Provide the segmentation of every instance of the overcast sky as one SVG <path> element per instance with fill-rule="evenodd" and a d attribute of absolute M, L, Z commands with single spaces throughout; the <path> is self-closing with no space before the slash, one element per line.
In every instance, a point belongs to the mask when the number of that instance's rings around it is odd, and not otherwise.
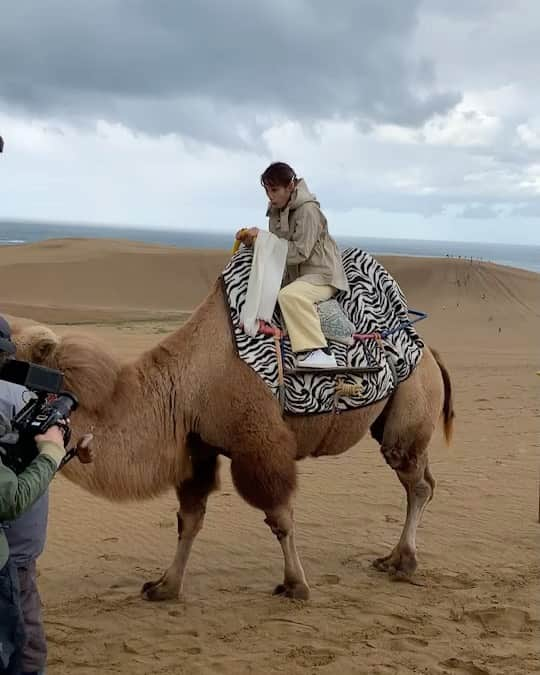
<path fill-rule="evenodd" d="M 540 0 L 335 0 L 151 0 L 19 0 L 4 5 L 0 18 L 0 132 L 6 144 L 0 159 L 0 217 L 230 231 L 245 225 L 265 226 L 265 199 L 258 176 L 271 160 L 289 161 L 317 195 L 335 233 L 353 235 L 540 243 Z"/>

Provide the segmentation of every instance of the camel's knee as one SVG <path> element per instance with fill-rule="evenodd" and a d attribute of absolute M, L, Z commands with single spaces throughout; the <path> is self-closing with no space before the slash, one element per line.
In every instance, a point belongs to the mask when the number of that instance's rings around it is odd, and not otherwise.
<path fill-rule="evenodd" d="M 177 526 L 178 538 L 180 539 L 184 537 L 193 538 L 200 532 L 203 526 L 206 509 L 205 505 L 201 504 L 196 510 L 188 512 L 179 511 L 177 514 Z"/>
<path fill-rule="evenodd" d="M 408 472 L 397 470 L 396 472 L 400 481 L 407 492 L 409 500 L 421 507 L 428 503 L 433 498 L 435 482 L 432 477 L 427 465 L 427 458 L 425 454 L 417 458 L 417 465 L 412 468 L 410 466 Z M 430 480 L 426 476 L 428 475 Z"/>
<path fill-rule="evenodd" d="M 432 496 L 431 486 L 423 479 L 412 485 L 410 489 L 412 495 L 418 502 L 423 503 L 430 500 Z"/>
<path fill-rule="evenodd" d="M 216 481 L 210 481 L 200 484 L 191 480 L 180 486 L 178 492 L 180 508 L 177 514 L 177 529 L 179 539 L 183 536 L 194 537 L 199 533 L 203 526 L 206 511 L 207 497 Z"/>
<path fill-rule="evenodd" d="M 428 465 L 426 465 L 424 472 L 424 479 L 428 484 L 430 488 L 430 495 L 429 500 L 433 499 L 434 494 L 436 485 L 436 482 L 434 478 Z"/>
<path fill-rule="evenodd" d="M 272 532 L 276 537 L 280 541 L 288 535 L 294 527 L 292 509 L 288 507 L 282 507 L 266 513 L 265 523 L 269 526 Z"/>

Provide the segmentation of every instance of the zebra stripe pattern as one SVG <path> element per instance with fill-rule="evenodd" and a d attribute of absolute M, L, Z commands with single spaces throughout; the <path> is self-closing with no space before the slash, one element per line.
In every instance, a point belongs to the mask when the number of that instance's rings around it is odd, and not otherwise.
<path fill-rule="evenodd" d="M 349 293 L 339 292 L 335 297 L 360 334 L 390 332 L 385 341 L 359 340 L 352 347 L 331 341 L 330 345 L 339 367 L 358 367 L 381 366 L 380 372 L 357 375 L 341 374 L 297 373 L 285 376 L 285 391 L 284 412 L 291 415 L 303 415 L 344 411 L 370 405 L 389 396 L 397 384 L 408 378 L 420 360 L 424 345 L 413 326 L 407 323 L 409 319 L 405 297 L 397 283 L 383 266 L 367 253 L 350 247 L 341 253 L 350 286 Z M 231 259 L 222 274 L 222 281 L 230 310 L 231 324 L 239 357 L 249 365 L 267 385 L 276 397 L 280 392 L 275 339 L 271 336 L 260 334 L 253 338 L 244 333 L 239 320 L 246 296 L 253 255 L 253 249 L 242 247 Z M 289 340 L 286 336 L 281 342 L 284 369 L 294 369 L 295 363 Z M 339 395 L 335 388 L 340 384 L 360 385 L 358 393 L 351 395 Z M 281 326 L 281 320 L 277 306 L 273 321 L 274 325 Z M 395 331 L 403 323 L 408 325 Z"/>

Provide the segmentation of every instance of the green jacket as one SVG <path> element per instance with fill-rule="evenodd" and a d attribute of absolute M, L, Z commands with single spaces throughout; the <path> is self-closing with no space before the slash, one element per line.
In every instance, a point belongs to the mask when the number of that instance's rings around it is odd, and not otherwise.
<path fill-rule="evenodd" d="M 320 209 L 319 203 L 309 190 L 304 180 L 300 178 L 285 209 L 279 209 L 270 205 L 267 211 L 270 232 L 279 237 L 288 240 L 287 268 L 285 278 L 285 285 L 300 278 L 304 281 L 317 285 L 329 285 L 339 290 L 347 291 L 349 287 L 339 250 L 336 243 L 329 233 L 326 218 Z"/>
<path fill-rule="evenodd" d="M 58 451 L 57 446 L 49 441 L 40 443 L 40 453 L 28 466 L 24 471 L 17 475 L 0 461 L 0 569 L 5 565 L 9 556 L 9 549 L 4 530 L 1 526 L 3 522 L 11 521 L 15 519 L 28 509 L 46 490 L 56 471 Z M 47 452 L 50 446 L 51 457 Z"/>

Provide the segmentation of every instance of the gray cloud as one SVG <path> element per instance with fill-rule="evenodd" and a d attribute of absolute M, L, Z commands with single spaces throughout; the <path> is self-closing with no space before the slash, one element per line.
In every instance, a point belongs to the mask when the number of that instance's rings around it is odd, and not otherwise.
<path fill-rule="evenodd" d="M 510 213 L 510 215 L 515 217 L 532 218 L 536 219 L 540 218 L 540 198 L 538 199 L 529 201 L 513 209 Z"/>
<path fill-rule="evenodd" d="M 463 209 L 463 210 L 459 215 L 459 217 L 469 219 L 493 219 L 502 215 L 502 212 L 494 206 L 490 205 L 473 204 Z"/>
<path fill-rule="evenodd" d="M 464 21 L 472 21 L 480 19 L 484 21 L 489 18 L 508 11 L 514 11 L 516 6 L 516 0 L 475 0 L 473 3 L 468 0 L 423 0 L 423 9 L 429 12 L 437 13 L 455 20 Z"/>
<path fill-rule="evenodd" d="M 275 115 L 308 122 L 332 118 L 354 119 L 365 122 L 389 122 L 416 127 L 437 113 L 444 113 L 460 100 L 458 92 L 438 86 L 434 64 L 429 58 L 409 56 L 409 45 L 417 24 L 419 0 L 382 3 L 377 0 L 343 0 L 336 8 L 323 0 L 288 3 L 283 0 L 256 2 L 241 0 L 142 1 L 96 0 L 88 4 L 69 0 L 50 0 L 46 3 L 19 0 L 3 12 L 0 28 L 0 100 L 32 114 L 46 114 L 79 120 L 100 116 L 154 133 L 178 132 L 216 142 L 240 138 L 239 126 L 256 135 L 259 128 L 258 115 Z"/>
<path fill-rule="evenodd" d="M 212 208 L 230 213 L 231 222 L 242 222 L 247 208 L 258 218 L 258 173 L 271 158 L 288 160 L 302 173 L 335 217 L 354 220 L 354 212 L 366 208 L 377 222 L 419 223 L 419 231 L 427 232 L 432 223 L 452 223 L 452 236 L 469 236 L 472 231 L 508 238 L 519 221 L 532 241 L 540 211 L 538 186 L 540 93 L 535 66 L 540 60 L 540 43 L 536 36 L 540 12 L 538 0 L 343 0 L 334 6 L 322 0 L 196 0 L 96 0 L 89 2 L 70 0 L 16 0 L 0 16 L 0 122 L 7 146 L 2 160 L 11 163 L 5 177 L 13 187 L 5 190 L 16 214 L 34 204 L 37 212 L 65 207 L 67 193 L 72 195 L 69 217 L 130 220 L 133 192 L 141 196 L 134 219 L 169 223 L 172 203 L 181 211 L 194 198 L 198 209 L 185 215 L 187 222 L 213 222 Z M 155 190 L 159 190 L 161 209 L 156 216 Z M 35 184 L 34 201 L 28 198 L 28 184 Z M 201 203 L 212 192 L 213 204 Z"/>
<path fill-rule="evenodd" d="M 415 53 L 436 55 L 438 77 L 449 86 L 458 82 L 461 90 L 472 88 L 482 90 L 523 85 L 528 95 L 538 101 L 537 73 L 533 65 L 537 63 L 540 55 L 540 44 L 538 40 L 538 27 L 540 20 L 540 4 L 535 0 L 462 0 L 424 0 L 418 13 L 419 21 L 415 44 Z M 516 92 L 509 90 L 507 95 L 510 99 L 516 96 Z"/>

